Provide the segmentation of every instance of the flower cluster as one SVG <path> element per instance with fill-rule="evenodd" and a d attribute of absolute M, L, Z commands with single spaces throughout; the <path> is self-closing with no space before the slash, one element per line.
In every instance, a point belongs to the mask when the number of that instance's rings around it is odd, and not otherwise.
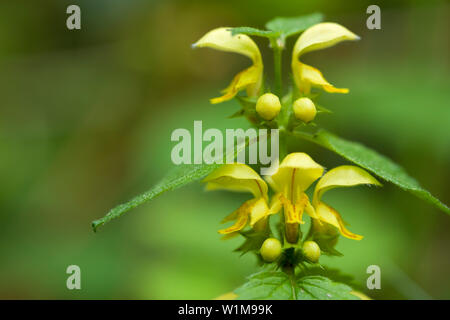
<path fill-rule="evenodd" d="M 308 238 L 319 239 L 335 234 L 335 230 L 348 239 L 361 240 L 362 236 L 350 232 L 346 227 L 340 214 L 330 206 L 321 200 L 325 192 L 334 188 L 361 185 L 381 185 L 378 181 L 364 170 L 358 167 L 346 165 L 337 167 L 324 174 L 324 168 L 316 162 L 306 153 L 297 152 L 287 155 L 281 163 L 276 173 L 263 179 L 251 168 L 244 164 L 237 163 L 224 165 L 209 175 L 202 181 L 206 183 L 207 190 L 218 190 L 218 189 L 251 193 L 253 198 L 244 202 L 238 209 L 225 218 L 222 222 L 236 221 L 233 225 L 218 232 L 228 237 L 237 234 L 247 226 L 259 231 L 269 227 L 268 220 L 271 215 L 276 214 L 282 211 L 284 216 L 284 239 L 286 243 L 295 244 L 299 242 L 299 225 L 304 224 L 303 217 L 305 211 L 312 220 L 311 229 Z M 305 191 L 318 179 L 313 194 L 311 202 Z M 269 184 L 274 193 L 269 202 Z"/>
<path fill-rule="evenodd" d="M 359 167 L 346 165 L 337 167 L 324 173 L 324 168 L 304 152 L 287 153 L 286 139 L 279 143 L 284 158 L 275 173 L 263 178 L 250 167 L 240 163 L 226 164 L 210 174 L 204 180 L 207 190 L 215 190 L 220 189 L 250 193 L 254 196 L 243 203 L 240 207 L 225 218 L 222 223 L 234 221 L 232 225 L 219 231 L 226 239 L 239 234 L 247 235 L 251 232 L 260 234 L 258 245 L 260 255 L 267 262 L 276 261 L 283 250 L 293 252 L 291 248 L 299 247 L 303 260 L 314 263 L 318 262 L 321 252 L 336 254 L 335 246 L 339 235 L 355 240 L 361 240 L 362 236 L 349 231 L 340 214 L 322 200 L 324 193 L 332 188 L 362 185 L 381 185 L 378 181 L 367 172 Z M 192 46 L 197 47 L 206 47 L 244 55 L 252 59 L 252 65 L 236 75 L 220 97 L 211 99 L 211 104 L 219 103 L 237 97 L 243 107 L 242 113 L 256 126 L 267 126 L 280 129 L 280 136 L 293 133 L 298 125 L 311 123 L 316 116 L 317 111 L 312 88 L 317 88 L 330 93 L 347 93 L 348 89 L 335 87 L 327 81 L 319 70 L 299 60 L 305 53 L 330 47 L 345 40 L 358 40 L 359 37 L 341 25 L 334 23 L 319 23 L 308 28 L 298 37 L 292 52 L 291 70 L 294 86 L 287 95 L 282 97 L 281 82 L 281 64 L 275 63 L 275 81 L 279 89 L 275 94 L 265 89 L 262 57 L 257 45 L 248 35 L 240 33 L 234 34 L 230 28 L 219 28 L 209 32 Z M 274 237 L 269 222 L 270 217 L 278 213 L 282 214 L 282 234 L 279 240 Z M 310 229 L 306 237 L 302 237 L 301 228 L 304 212 L 311 218 Z M 317 181 L 310 200 L 306 191 Z M 247 95 L 244 101 L 238 93 L 244 89 Z M 283 41 L 282 47 L 274 48 L 274 55 L 285 47 Z M 271 41 L 272 46 L 281 46 L 277 42 Z"/>
<path fill-rule="evenodd" d="M 256 111 L 263 120 L 272 120 L 279 114 L 281 107 L 279 97 L 271 93 L 262 94 L 264 89 L 263 76 L 264 68 L 260 51 L 254 41 L 248 36 L 244 34 L 233 35 L 231 29 L 226 27 L 211 30 L 192 46 L 196 48 L 207 47 L 223 51 L 237 53 L 249 57 L 252 61 L 252 65 L 235 76 L 227 88 L 222 91 L 223 95 L 209 100 L 214 104 L 229 100 L 236 96 L 241 90 L 246 90 L 247 96 L 257 98 Z M 316 108 L 309 96 L 313 87 L 322 89 L 327 92 L 334 93 L 347 93 L 348 89 L 335 87 L 327 81 L 319 70 L 300 61 L 299 58 L 305 53 L 326 48 L 346 40 L 358 40 L 359 37 L 341 25 L 334 23 L 319 23 L 309 28 L 300 35 L 293 48 L 291 65 L 293 78 L 300 97 L 292 104 L 293 114 L 297 119 L 307 123 L 314 119 L 316 112 Z"/>

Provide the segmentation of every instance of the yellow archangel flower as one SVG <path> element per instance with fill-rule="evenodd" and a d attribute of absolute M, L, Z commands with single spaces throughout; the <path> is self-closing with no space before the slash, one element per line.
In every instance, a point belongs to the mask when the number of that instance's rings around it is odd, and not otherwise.
<path fill-rule="evenodd" d="M 313 206 L 320 221 L 327 223 L 319 228 L 323 232 L 330 232 L 326 229 L 331 225 L 339 230 L 342 235 L 350 239 L 359 240 L 363 238 L 361 235 L 354 234 L 346 229 L 344 222 L 339 213 L 333 208 L 321 201 L 323 194 L 327 191 L 334 188 L 355 186 L 363 184 L 381 186 L 381 185 L 377 180 L 364 170 L 355 166 L 344 165 L 334 168 L 326 173 L 318 182 L 315 188 L 313 198 Z"/>
<path fill-rule="evenodd" d="M 311 66 L 305 64 L 299 61 L 300 56 L 308 52 L 327 48 L 346 40 L 359 40 L 359 37 L 341 25 L 334 23 L 319 23 L 309 28 L 302 33 L 296 42 L 293 50 L 292 61 L 292 67 L 293 75 L 296 85 L 302 93 L 310 93 L 311 87 L 318 87 L 330 93 L 347 93 L 349 89 L 341 88 L 336 88 L 327 81 L 319 70 Z"/>
<path fill-rule="evenodd" d="M 262 85 L 263 77 L 263 66 L 261 54 L 255 42 L 249 37 L 243 34 L 232 35 L 230 28 L 223 27 L 215 29 L 207 33 L 193 45 L 194 48 L 199 47 L 208 47 L 222 51 L 238 53 L 248 57 L 252 60 L 253 65 L 237 74 L 231 82 L 229 86 L 222 91 L 223 96 L 211 99 L 210 102 L 214 104 L 226 101 L 231 99 L 241 90 L 246 89 L 248 96 L 257 96 Z"/>
<path fill-rule="evenodd" d="M 323 194 L 329 190 L 338 187 L 343 187 L 354 186 L 362 184 L 369 184 L 380 185 L 380 183 L 368 173 L 359 167 L 351 166 L 341 166 L 333 169 L 322 176 L 324 168 L 318 164 L 308 155 L 304 153 L 290 153 L 282 162 L 277 172 L 267 179 L 269 183 L 277 193 L 273 199 L 270 210 L 270 214 L 277 213 L 283 206 L 284 210 L 286 229 L 286 240 L 292 243 L 297 242 L 299 224 L 303 224 L 302 217 L 304 211 L 312 218 L 314 224 L 319 225 L 324 231 L 331 226 L 335 227 L 344 236 L 351 239 L 360 240 L 363 236 L 356 235 L 347 230 L 339 213 L 331 207 L 321 201 Z M 312 183 L 321 176 L 323 177 L 318 181 L 315 189 L 312 204 L 305 192 Z"/>
<path fill-rule="evenodd" d="M 219 233 L 230 236 L 235 234 L 246 226 L 257 227 L 257 223 L 263 226 L 269 211 L 268 204 L 268 188 L 266 182 L 251 168 L 244 164 L 234 163 L 232 164 L 225 164 L 207 176 L 203 181 L 206 185 L 206 190 L 225 190 L 241 192 L 250 192 L 254 198 L 246 201 L 236 210 L 224 219 L 222 223 L 236 220 L 235 224 L 225 229 L 219 230 Z"/>
<path fill-rule="evenodd" d="M 377 180 L 364 170 L 358 167 L 345 165 L 334 168 L 322 176 L 325 169 L 305 153 L 291 153 L 284 158 L 275 174 L 265 178 L 276 193 L 273 197 L 270 206 L 268 206 L 268 188 L 266 182 L 252 169 L 248 165 L 237 163 L 224 165 L 207 176 L 204 180 L 207 190 L 225 190 L 251 193 L 253 198 L 244 202 L 239 208 L 225 218 L 222 222 L 236 221 L 232 226 L 218 231 L 222 234 L 231 236 L 236 234 L 248 225 L 257 230 L 266 226 L 268 216 L 279 212 L 283 207 L 286 230 L 286 240 L 291 243 L 296 243 L 298 239 L 298 232 L 299 224 L 303 224 L 302 216 L 305 211 L 312 218 L 313 226 L 321 233 L 333 233 L 336 229 L 346 238 L 360 240 L 362 236 L 354 234 L 347 229 L 339 213 L 321 200 L 324 193 L 329 190 L 338 187 L 346 187 L 364 184 L 381 186 Z M 318 179 L 311 203 L 305 192 L 310 185 Z"/>
<path fill-rule="evenodd" d="M 310 156 L 305 153 L 291 153 L 285 157 L 275 174 L 267 178 L 267 180 L 276 193 L 272 200 L 271 209 L 271 213 L 276 213 L 280 211 L 283 206 L 284 211 L 286 230 L 286 240 L 291 243 L 297 243 L 298 233 L 299 224 L 303 224 L 302 215 L 305 210 L 312 218 L 319 218 L 316 214 L 314 209 L 311 204 L 308 197 L 305 193 L 309 186 L 323 174 L 324 168 L 315 162 Z"/>

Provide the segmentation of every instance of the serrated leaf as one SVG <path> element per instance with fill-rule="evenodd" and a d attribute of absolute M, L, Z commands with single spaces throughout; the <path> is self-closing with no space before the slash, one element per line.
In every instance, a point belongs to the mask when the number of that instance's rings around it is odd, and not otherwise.
<path fill-rule="evenodd" d="M 231 28 L 232 35 L 240 34 L 244 34 L 248 35 L 265 37 L 269 38 L 278 36 L 279 34 L 276 32 L 265 30 L 261 30 L 256 28 L 250 27 L 234 27 L 236 28 Z"/>
<path fill-rule="evenodd" d="M 92 227 L 94 232 L 101 226 L 108 222 L 121 216 L 132 209 L 154 198 L 167 191 L 174 190 L 187 184 L 201 179 L 222 165 L 223 164 L 216 164 L 215 161 L 207 161 L 213 164 L 185 164 L 179 165 L 171 170 L 161 181 L 149 190 L 137 196 L 125 203 L 119 205 L 110 210 L 105 216 L 92 222 Z M 249 145 L 256 142 L 262 136 L 258 136 L 257 139 L 252 139 L 239 144 L 234 148 L 234 157 Z M 227 155 L 221 157 L 226 159 Z"/>
<path fill-rule="evenodd" d="M 358 298 L 350 293 L 352 288 L 344 284 L 335 282 L 323 276 L 302 276 L 293 278 L 283 271 L 270 270 L 268 271 L 262 271 L 252 275 L 248 278 L 248 282 L 234 291 L 240 300 L 358 300 Z"/>
<path fill-rule="evenodd" d="M 266 23 L 266 28 L 272 31 L 283 35 L 284 39 L 288 37 L 303 31 L 315 24 L 320 23 L 323 19 L 323 14 L 319 13 L 312 13 L 312 14 L 295 17 L 278 17 Z"/>
<path fill-rule="evenodd" d="M 352 288 L 344 284 L 335 282 L 325 277 L 321 276 L 306 276 L 300 278 L 297 282 L 298 287 L 297 296 L 297 300 L 360 300 L 359 298 L 351 294 Z"/>
<path fill-rule="evenodd" d="M 320 145 L 336 153 L 385 180 L 392 183 L 400 188 L 409 192 L 421 199 L 426 201 L 448 214 L 450 214 L 450 210 L 448 206 L 443 203 L 420 185 L 415 179 L 408 175 L 404 169 L 388 158 L 375 151 L 370 149 L 359 143 L 348 141 L 322 129 L 316 135 L 312 135 L 304 133 L 296 133 L 296 135 L 303 138 Z"/>
<path fill-rule="evenodd" d="M 316 266 L 314 267 L 310 267 L 303 271 L 304 276 L 322 276 L 327 278 L 333 281 L 333 282 L 337 282 L 345 284 L 354 290 L 358 284 L 355 280 L 354 276 L 348 274 L 342 273 L 339 269 L 320 266 Z"/>
<path fill-rule="evenodd" d="M 235 290 L 235 292 L 240 300 L 294 300 L 294 293 L 290 278 L 286 273 L 279 271 L 262 271 L 250 276 L 245 284 L 239 288 Z"/>
<path fill-rule="evenodd" d="M 95 232 L 98 228 L 108 222 L 121 216 L 130 210 L 146 202 L 167 191 L 173 190 L 193 181 L 198 180 L 210 173 L 217 168 L 221 166 L 220 164 L 212 164 L 210 165 L 200 164 L 198 165 L 181 165 L 176 167 L 171 171 L 156 185 L 146 192 L 135 197 L 131 200 L 123 204 L 118 205 L 112 209 L 102 218 L 92 222 L 92 227 Z"/>

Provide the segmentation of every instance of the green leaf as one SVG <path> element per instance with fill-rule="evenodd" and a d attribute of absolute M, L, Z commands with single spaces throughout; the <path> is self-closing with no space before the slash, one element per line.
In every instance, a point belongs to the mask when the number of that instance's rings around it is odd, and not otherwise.
<path fill-rule="evenodd" d="M 256 231 L 253 229 L 244 232 L 240 232 L 242 236 L 246 239 L 243 244 L 236 249 L 234 250 L 237 252 L 241 252 L 241 256 L 242 255 L 250 251 L 259 251 L 260 248 L 262 244 L 270 235 L 270 232 L 267 228 L 263 231 Z"/>
<path fill-rule="evenodd" d="M 450 214 L 450 208 L 435 197 L 428 191 L 421 187 L 419 183 L 413 178 L 407 174 L 405 170 L 388 158 L 370 149 L 359 143 L 349 141 L 341 138 L 325 130 L 321 130 L 315 135 L 304 133 L 300 133 L 296 132 L 295 135 L 320 145 L 340 155 L 346 159 L 366 169 L 381 178 L 396 185 L 402 189 L 411 193 L 419 198 L 428 202 L 448 214 Z"/>
<path fill-rule="evenodd" d="M 235 290 L 235 292 L 240 300 L 295 300 L 295 288 L 293 288 L 291 279 L 286 273 L 279 271 L 262 271 L 250 276 L 247 283 Z"/>
<path fill-rule="evenodd" d="M 301 32 L 305 30 L 309 27 L 315 24 L 320 23 L 323 19 L 323 15 L 320 13 L 312 13 L 312 14 L 294 17 L 278 17 L 266 23 L 266 28 L 269 30 L 263 30 L 251 27 L 241 27 L 231 28 L 232 35 L 241 34 L 264 37 L 271 39 L 273 41 L 279 37 L 284 45 L 284 40 L 288 37 L 296 34 Z"/>
<path fill-rule="evenodd" d="M 198 180 L 207 175 L 222 165 L 216 164 L 209 165 L 203 164 L 199 164 L 197 165 L 181 165 L 176 167 L 172 170 L 156 185 L 149 190 L 135 197 L 129 201 L 123 204 L 121 204 L 112 209 L 102 218 L 92 222 L 92 227 L 95 232 L 98 228 L 108 222 L 121 216 L 130 210 L 146 202 L 167 191 L 173 190 L 194 181 Z"/>
<path fill-rule="evenodd" d="M 255 36 L 268 37 L 266 38 L 276 37 L 280 34 L 279 33 L 271 31 L 256 29 L 258 28 L 248 27 L 236 27 L 230 29 L 232 33 L 233 36 L 237 34 L 243 34 Z"/>
<path fill-rule="evenodd" d="M 298 287 L 297 296 L 297 300 L 360 300 L 359 298 L 351 294 L 352 288 L 344 284 L 335 282 L 325 277 L 321 276 L 306 276 L 300 278 L 297 282 Z"/>
<path fill-rule="evenodd" d="M 323 14 L 319 13 L 312 13 L 312 14 L 295 17 L 278 17 L 266 23 L 266 28 L 274 32 L 281 34 L 285 38 L 301 32 L 313 25 L 319 23 L 323 20 Z"/>
<path fill-rule="evenodd" d="M 92 227 L 95 232 L 101 226 L 108 222 L 121 216 L 130 210 L 154 198 L 167 191 L 174 190 L 191 182 L 196 181 L 204 177 L 222 165 L 223 164 L 216 164 L 214 159 L 209 159 L 211 164 L 186 164 L 180 165 L 174 168 L 157 184 L 149 190 L 137 196 L 125 203 L 119 205 L 112 209 L 103 217 L 92 222 Z M 244 149 L 249 145 L 255 143 L 262 136 L 260 136 L 255 139 L 241 143 L 234 148 L 234 156 L 236 157 L 238 153 Z M 222 157 L 226 159 L 227 155 Z"/>
<path fill-rule="evenodd" d="M 334 300 L 356 300 L 360 299 L 351 294 L 352 288 L 344 284 L 335 282 L 323 276 L 297 276 L 293 277 L 282 271 L 271 270 L 269 271 L 262 271 L 252 275 L 248 278 L 248 282 L 234 291 L 240 300 Z"/>

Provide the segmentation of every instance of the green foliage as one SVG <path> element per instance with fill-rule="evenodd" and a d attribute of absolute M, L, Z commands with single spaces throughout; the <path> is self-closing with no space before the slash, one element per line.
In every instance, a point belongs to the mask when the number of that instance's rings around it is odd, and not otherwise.
<path fill-rule="evenodd" d="M 173 190 L 195 181 L 199 180 L 221 166 L 223 164 L 216 164 L 215 161 L 211 164 L 186 164 L 180 165 L 171 170 L 161 181 L 149 190 L 137 196 L 125 203 L 119 205 L 110 210 L 105 216 L 92 222 L 92 228 L 95 231 L 101 226 L 108 222 L 121 216 L 130 210 L 146 202 L 167 191 Z M 259 138 L 257 139 L 243 142 L 237 145 L 236 148 L 232 148 L 235 156 L 249 145 L 255 143 Z M 227 155 L 225 154 L 222 159 L 227 159 Z"/>
<path fill-rule="evenodd" d="M 251 27 L 237 27 L 231 29 L 232 35 L 240 34 L 244 34 L 248 35 L 265 37 L 269 38 L 276 37 L 280 34 L 279 33 L 272 31 L 263 30 Z"/>
<path fill-rule="evenodd" d="M 266 27 L 267 29 L 277 33 L 284 39 L 290 36 L 294 35 L 303 31 L 315 24 L 320 23 L 323 19 L 323 13 L 312 13 L 312 14 L 294 17 L 278 17 L 273 19 L 266 23 Z"/>
<path fill-rule="evenodd" d="M 312 14 L 294 17 L 278 17 L 266 23 L 266 28 L 269 30 L 263 30 L 251 27 L 240 27 L 232 28 L 231 31 L 233 35 L 240 34 L 244 34 L 254 36 L 266 37 L 272 40 L 279 38 L 283 42 L 288 37 L 299 33 L 305 30 L 309 27 L 315 24 L 320 23 L 323 19 L 323 14 L 319 13 L 314 13 Z"/>
<path fill-rule="evenodd" d="M 267 271 L 266 270 L 254 274 L 249 277 L 247 283 L 234 291 L 238 295 L 238 299 L 247 300 L 340 300 L 358 300 L 358 298 L 350 293 L 352 288 L 344 284 L 335 282 L 323 276 L 313 275 L 301 275 L 292 276 L 282 271 L 271 270 Z"/>
<path fill-rule="evenodd" d="M 92 226 L 95 231 L 101 226 L 108 222 L 121 216 L 128 211 L 146 202 L 167 191 L 176 189 L 189 183 L 200 179 L 207 175 L 220 166 L 219 164 L 213 164 L 209 165 L 205 164 L 197 164 L 193 165 L 181 165 L 176 167 L 171 171 L 156 185 L 149 190 L 135 197 L 131 200 L 125 203 L 119 205 L 109 211 L 103 218 L 93 221 Z"/>
<path fill-rule="evenodd" d="M 294 291 L 290 278 L 286 273 L 279 271 L 261 271 L 248 277 L 248 282 L 234 291 L 238 295 L 238 299 L 247 300 L 294 300 Z"/>
<path fill-rule="evenodd" d="M 337 242 L 339 237 L 339 233 L 337 233 L 333 235 L 316 235 L 313 239 L 319 246 L 323 254 L 333 256 L 343 256 L 343 254 L 334 248 Z"/>
<path fill-rule="evenodd" d="M 267 229 L 263 231 L 256 231 L 252 229 L 252 230 L 241 232 L 241 235 L 243 235 L 245 239 L 244 243 L 235 250 L 237 252 L 241 252 L 242 255 L 250 251 L 260 252 L 259 251 L 259 250 L 264 241 L 270 236 L 270 231 Z"/>
<path fill-rule="evenodd" d="M 314 135 L 296 132 L 295 135 L 320 145 L 340 155 L 346 159 L 364 168 L 385 180 L 392 183 L 400 188 L 409 192 L 421 199 L 427 201 L 446 213 L 450 215 L 450 208 L 435 197 L 428 191 L 421 187 L 417 181 L 406 173 L 404 169 L 388 158 L 375 151 L 370 149 L 359 143 L 349 141 L 339 137 L 325 130 L 322 130 Z"/>
<path fill-rule="evenodd" d="M 325 277 L 321 276 L 306 276 L 301 278 L 297 281 L 298 289 L 297 300 L 358 300 L 360 299 L 351 294 L 352 288 L 344 284 L 335 282 Z"/>

